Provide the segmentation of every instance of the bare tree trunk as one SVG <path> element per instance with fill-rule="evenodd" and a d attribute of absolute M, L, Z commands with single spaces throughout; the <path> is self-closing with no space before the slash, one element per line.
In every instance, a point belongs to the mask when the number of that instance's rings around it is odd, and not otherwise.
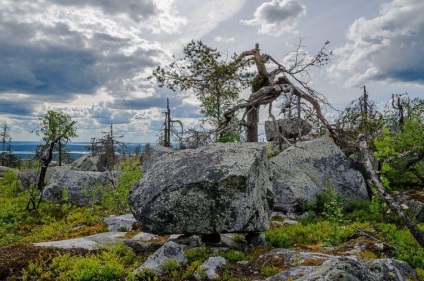
<path fill-rule="evenodd" d="M 59 140 L 58 145 L 59 158 L 58 161 L 59 161 L 58 164 L 60 166 L 62 166 L 62 145 L 61 140 Z"/>
<path fill-rule="evenodd" d="M 45 178 L 49 164 L 51 163 L 53 156 L 53 151 L 54 147 L 68 132 L 76 122 L 77 121 L 73 121 L 70 125 L 63 133 L 59 135 L 53 140 L 51 142 L 49 146 L 46 150 L 40 161 L 40 166 L 39 171 L 36 178 L 37 184 L 34 184 L 31 190 L 30 197 L 27 203 L 26 209 L 31 211 L 30 205 L 32 205 L 32 211 L 35 211 L 39 206 L 42 200 L 42 194 L 45 184 Z M 37 205 L 36 202 L 36 196 L 39 196 Z M 37 189 L 38 194 L 35 194 L 36 190 Z"/>
<path fill-rule="evenodd" d="M 247 115 L 247 123 L 249 123 L 249 124 L 246 129 L 246 142 L 258 142 L 258 132 L 259 112 L 259 106 L 255 106 L 247 108 L 246 107 Z"/>
<path fill-rule="evenodd" d="M 364 135 L 360 133 L 358 140 L 362 158 L 363 164 L 367 173 L 368 180 L 370 180 L 376 188 L 378 193 L 384 200 L 393 211 L 397 214 L 419 244 L 424 248 L 424 235 L 413 220 L 405 213 L 403 209 L 387 191 L 386 191 L 378 177 L 371 163 L 369 155 L 368 148 Z"/>

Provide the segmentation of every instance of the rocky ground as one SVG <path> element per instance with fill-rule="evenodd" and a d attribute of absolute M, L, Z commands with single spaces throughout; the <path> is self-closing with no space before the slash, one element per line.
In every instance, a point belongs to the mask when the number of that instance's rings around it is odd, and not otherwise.
<path fill-rule="evenodd" d="M 225 280 L 374 280 L 418 280 L 416 273 L 407 263 L 391 259 L 375 259 L 376 256 L 390 256 L 393 249 L 372 237 L 368 237 L 366 233 L 353 236 L 351 240 L 339 247 L 324 247 L 320 245 L 296 246 L 289 249 L 283 248 L 274 248 L 270 246 L 255 247 L 247 244 L 240 234 L 227 234 L 221 235 L 221 241 L 216 243 L 207 243 L 207 247 L 201 242 L 202 237 L 173 235 L 167 236 L 159 236 L 141 232 L 137 230 L 122 232 L 110 232 L 68 240 L 29 244 L 20 244 L 0 247 L 0 280 L 20 280 L 22 269 L 26 269 L 31 262 L 48 263 L 55 257 L 67 253 L 73 256 L 81 256 L 97 251 L 104 245 L 115 242 L 122 242 L 131 247 L 137 254 L 142 266 L 137 269 L 135 273 L 140 273 L 145 268 L 151 269 L 158 274 L 157 280 L 195 280 L 195 273 L 186 279 L 176 278 L 176 272 L 188 271 L 194 260 L 187 261 L 187 257 L 201 254 L 211 257 L 221 257 L 224 264 L 213 265 L 203 264 L 204 271 L 197 268 L 199 278 Z M 105 220 L 112 230 L 128 228 L 133 229 L 131 220 L 128 215 L 122 217 L 122 223 L 118 223 L 120 217 L 109 218 Z M 182 260 L 179 271 L 164 269 L 164 262 L 168 259 Z M 282 223 L 287 225 L 296 224 L 295 220 L 285 218 L 282 222 L 279 215 L 276 226 Z M 147 280 L 154 275 L 141 275 Z M 176 249 L 167 249 L 170 245 Z"/>

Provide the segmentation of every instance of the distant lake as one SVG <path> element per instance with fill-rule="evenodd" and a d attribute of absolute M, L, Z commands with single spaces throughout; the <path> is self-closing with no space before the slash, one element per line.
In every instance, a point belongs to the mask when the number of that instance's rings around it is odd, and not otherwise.
<path fill-rule="evenodd" d="M 12 141 L 11 145 L 12 149 L 12 154 L 13 154 L 22 159 L 30 159 L 34 158 L 35 154 L 36 148 L 41 142 L 27 141 Z M 89 142 L 69 142 L 65 148 L 70 154 L 72 159 L 76 159 L 88 153 L 87 148 L 90 144 Z M 139 145 L 141 146 L 141 150 L 143 151 L 146 143 L 125 143 L 129 149 L 130 153 L 133 154 L 136 147 Z"/>

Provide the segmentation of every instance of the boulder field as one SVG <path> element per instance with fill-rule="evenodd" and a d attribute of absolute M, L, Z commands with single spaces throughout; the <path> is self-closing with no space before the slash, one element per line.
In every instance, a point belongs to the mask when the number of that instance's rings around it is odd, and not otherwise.
<path fill-rule="evenodd" d="M 173 151 L 156 146 L 158 153 L 152 152 L 153 158 L 148 160 L 149 166 L 142 179 L 132 187 L 129 198 L 131 210 L 143 231 L 159 234 L 173 233 L 200 234 L 239 232 L 255 233 L 269 229 L 269 215 L 273 209 L 292 213 L 302 203 L 311 199 L 316 195 L 330 188 L 347 201 L 352 200 L 367 199 L 368 195 L 364 179 L 348 159 L 329 137 L 325 136 L 311 141 L 299 142 L 272 158 L 268 154 L 270 144 L 262 143 L 218 143 L 196 149 Z"/>

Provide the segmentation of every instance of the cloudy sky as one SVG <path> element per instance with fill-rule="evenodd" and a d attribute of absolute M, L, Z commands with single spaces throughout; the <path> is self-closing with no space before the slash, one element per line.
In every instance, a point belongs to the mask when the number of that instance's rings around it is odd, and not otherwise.
<path fill-rule="evenodd" d="M 350 101 L 359 97 L 362 85 L 366 85 L 372 99 L 380 103 L 393 94 L 407 92 L 413 97 L 424 97 L 424 1 L 420 0 L 271 0 L 267 1 L 245 0 L 71 0 L 0 0 L 0 124 L 8 123 L 14 140 L 38 140 L 32 132 L 41 116 L 49 109 L 62 111 L 78 122 L 78 137 L 74 141 L 86 141 L 93 137 L 99 137 L 109 124 L 113 123 L 117 132 L 125 134 L 125 141 L 140 142 L 156 141 L 156 132 L 163 122 L 166 97 L 170 98 L 173 117 L 184 122 L 185 127 L 195 126 L 199 113 L 197 100 L 189 96 L 182 96 L 156 86 L 154 82 L 146 79 L 157 65 L 170 63 L 173 55 L 179 57 L 183 46 L 193 39 L 229 53 L 240 52 L 254 48 L 255 43 L 259 43 L 262 51 L 281 61 L 293 50 L 301 37 L 305 49 L 314 54 L 328 40 L 334 53 L 331 64 L 312 72 L 313 86 L 328 98 L 333 107 L 341 109 Z"/>

